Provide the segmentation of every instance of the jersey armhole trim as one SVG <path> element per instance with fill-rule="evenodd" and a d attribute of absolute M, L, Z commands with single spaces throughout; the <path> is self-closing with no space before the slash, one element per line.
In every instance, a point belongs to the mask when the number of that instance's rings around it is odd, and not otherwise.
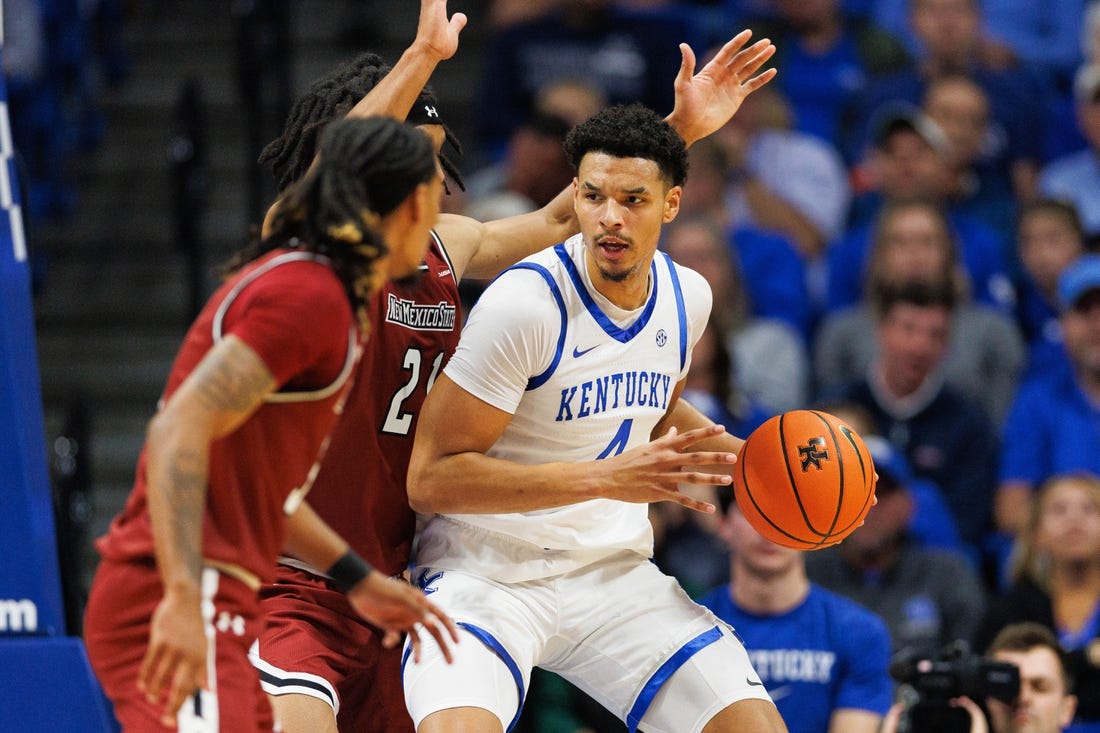
<path fill-rule="evenodd" d="M 435 230 L 430 230 L 430 235 L 440 255 L 448 265 L 451 277 L 457 287 L 460 284 L 455 272 L 454 266 L 452 261 L 441 238 Z"/>
<path fill-rule="evenodd" d="M 521 262 L 508 269 L 515 270 L 528 270 L 538 273 L 547 284 L 557 304 L 560 317 L 560 330 L 554 356 L 551 362 L 543 372 L 533 377 L 529 378 L 526 391 L 536 389 L 547 381 L 553 374 L 561 360 L 566 336 L 567 320 L 565 303 L 561 292 L 548 270 L 543 266 L 527 262 Z"/>
<path fill-rule="evenodd" d="M 322 255 L 305 252 L 290 252 L 273 258 L 241 278 L 227 294 L 217 309 L 212 320 L 212 337 L 215 344 L 223 339 L 223 322 L 228 309 L 244 289 L 261 276 L 278 266 L 292 262 L 309 261 L 327 264 L 331 261 Z M 349 331 L 349 342 L 343 367 L 333 382 L 326 386 L 317 390 L 294 392 L 274 392 L 263 398 L 266 403 L 280 403 L 317 401 L 325 399 L 339 390 L 351 376 L 356 361 L 357 351 L 357 336 L 354 326 Z"/>
<path fill-rule="evenodd" d="M 676 301 L 680 333 L 679 340 L 681 371 L 685 368 L 688 348 L 687 323 L 686 307 L 683 296 L 681 283 L 674 263 L 667 253 L 660 252 L 668 268 Z"/>

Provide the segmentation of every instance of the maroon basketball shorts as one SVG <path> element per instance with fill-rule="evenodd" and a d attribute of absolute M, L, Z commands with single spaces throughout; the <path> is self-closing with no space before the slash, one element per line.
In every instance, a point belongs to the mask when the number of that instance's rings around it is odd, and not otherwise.
<path fill-rule="evenodd" d="M 261 610 L 265 623 L 252 655 L 252 662 L 260 672 L 262 689 L 270 695 L 305 694 L 326 701 L 334 709 L 341 730 L 353 730 L 368 733 L 412 733 L 414 729 L 405 705 L 400 668 L 401 649 L 383 649 L 381 632 L 361 618 L 348 603 L 345 594 L 320 577 L 305 571 L 279 564 L 274 584 L 261 588 Z"/>
<path fill-rule="evenodd" d="M 149 703 L 137 686 L 138 673 L 148 645 L 151 617 L 164 592 L 159 574 L 152 561 L 118 562 L 104 559 L 99 565 L 86 609 L 84 635 L 90 661 L 97 676 L 114 705 L 114 712 L 125 731 L 187 731 L 197 733 L 266 733 L 274 729 L 270 704 L 260 688 L 258 674 L 248 660 L 248 650 L 259 631 L 256 592 L 244 583 L 206 567 L 202 577 L 202 606 L 208 641 L 207 660 L 208 690 L 202 690 L 183 702 L 175 729 L 162 725 L 163 703 Z"/>

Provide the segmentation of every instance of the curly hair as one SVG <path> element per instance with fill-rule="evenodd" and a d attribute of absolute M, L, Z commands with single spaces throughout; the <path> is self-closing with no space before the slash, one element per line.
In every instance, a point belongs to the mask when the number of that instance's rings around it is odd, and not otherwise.
<path fill-rule="evenodd" d="M 330 122 L 344 117 L 392 68 L 378 54 L 366 52 L 333 68 L 325 75 L 315 80 L 305 92 L 294 101 L 281 135 L 267 144 L 260 154 L 259 161 L 260 165 L 270 165 L 280 192 L 305 175 L 315 156 L 320 132 Z M 438 159 L 445 173 L 464 191 L 464 183 L 456 165 L 441 151 Z M 417 99 L 416 106 L 438 106 L 437 97 L 430 86 L 425 86 Z M 462 151 L 461 144 L 449 128 L 440 122 L 445 134 L 445 140 L 461 157 Z"/>
<path fill-rule="evenodd" d="M 289 248 L 328 256 L 347 293 L 363 332 L 368 326 L 366 303 L 381 281 L 374 265 L 389 251 L 378 228 L 380 219 L 395 210 L 421 184 L 428 182 L 438 173 L 431 141 L 413 127 L 389 118 L 374 117 L 362 119 L 339 119 L 326 126 L 321 135 L 319 161 L 301 180 L 289 187 L 274 209 L 270 232 L 266 238 L 256 237 L 223 268 L 227 275 L 275 248 Z"/>
<path fill-rule="evenodd" d="M 685 142 L 671 126 L 654 112 L 643 105 L 635 104 L 608 107 L 576 126 L 566 137 L 564 148 L 569 163 L 576 170 L 585 154 L 592 152 L 602 152 L 616 157 L 649 159 L 656 163 L 663 178 L 672 186 L 682 186 L 687 179 L 688 159 Z"/>

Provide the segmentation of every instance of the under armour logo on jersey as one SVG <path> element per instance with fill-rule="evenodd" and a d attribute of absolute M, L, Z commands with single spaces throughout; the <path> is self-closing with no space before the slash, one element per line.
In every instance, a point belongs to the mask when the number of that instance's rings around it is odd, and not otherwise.
<path fill-rule="evenodd" d="M 432 118 L 439 118 L 439 115 L 435 107 L 430 105 L 425 105 L 424 110 L 427 117 Z"/>
<path fill-rule="evenodd" d="M 808 471 L 809 466 L 813 465 L 816 469 L 821 470 L 821 460 L 829 460 L 828 450 L 824 448 L 825 444 L 825 439 L 822 435 L 809 440 L 807 445 L 801 446 L 798 448 L 801 459 L 801 470 L 804 472 Z"/>
<path fill-rule="evenodd" d="M 656 343 L 658 347 L 663 347 L 667 342 L 668 338 L 667 334 L 664 329 L 659 329 L 656 335 Z"/>

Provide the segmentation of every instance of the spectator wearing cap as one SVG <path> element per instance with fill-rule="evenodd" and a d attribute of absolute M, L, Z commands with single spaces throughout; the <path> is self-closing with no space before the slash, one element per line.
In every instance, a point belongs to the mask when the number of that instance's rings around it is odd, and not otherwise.
<path fill-rule="evenodd" d="M 876 493 L 878 502 L 868 514 L 864 523 L 839 545 L 805 555 L 808 577 L 812 582 L 855 601 L 882 617 L 890 630 L 894 649 L 912 648 L 927 654 L 934 654 L 951 641 L 971 638 L 984 613 L 984 592 L 980 581 L 970 562 L 957 552 L 920 544 L 914 537 L 913 514 L 929 509 L 926 489 L 915 490 L 903 455 L 882 438 L 864 436 L 879 475 Z M 925 492 L 923 506 L 920 492 Z"/>
<path fill-rule="evenodd" d="M 900 73 L 875 80 L 868 86 L 859 106 L 858 119 L 871 121 L 878 110 L 891 103 L 921 104 L 930 82 L 945 75 L 966 74 L 984 89 L 990 101 L 989 155 L 1007 160 L 1014 192 L 1019 200 L 1028 200 L 1034 195 L 1038 164 L 1044 153 L 1046 118 L 1058 99 L 1052 86 L 1030 68 L 1021 66 L 1009 68 L 988 53 L 990 47 L 983 33 L 982 0 L 906 0 L 908 25 L 919 49 L 916 63 Z M 874 129 L 872 124 L 850 143 L 851 153 L 857 161 L 869 142 L 873 144 Z M 1047 3 L 1034 3 L 1046 8 Z"/>
<path fill-rule="evenodd" d="M 1100 59 L 1081 66 L 1075 77 L 1074 94 L 1077 124 L 1087 143 L 1087 147 L 1076 152 L 1054 159 L 1044 167 L 1040 175 L 1039 188 L 1043 195 L 1072 202 L 1077 210 L 1087 237 L 1094 244 L 1100 244 Z"/>
<path fill-rule="evenodd" d="M 995 497 L 994 514 L 998 529 L 1015 538 L 1025 526 L 1032 492 L 1051 475 L 1082 470 L 1100 474 L 1100 255 L 1087 254 L 1080 257 L 1065 269 L 1057 281 L 1062 335 L 1071 369 L 1032 374 L 1021 383 L 1005 424 L 1000 459 L 1000 483 Z"/>
<path fill-rule="evenodd" d="M 830 247 L 827 253 L 828 284 L 825 305 L 829 311 L 852 305 L 859 301 L 870 258 L 873 223 L 884 203 L 920 200 L 937 205 L 946 211 L 959 249 L 959 254 L 974 300 L 1009 311 L 1014 301 L 1013 286 L 1007 274 L 1006 239 L 959 204 L 949 200 L 950 169 L 949 144 L 943 130 L 919 109 L 905 105 L 893 105 L 881 111 L 875 122 L 875 147 L 868 164 L 873 189 L 857 197 L 853 212 L 853 224 L 849 233 Z"/>

